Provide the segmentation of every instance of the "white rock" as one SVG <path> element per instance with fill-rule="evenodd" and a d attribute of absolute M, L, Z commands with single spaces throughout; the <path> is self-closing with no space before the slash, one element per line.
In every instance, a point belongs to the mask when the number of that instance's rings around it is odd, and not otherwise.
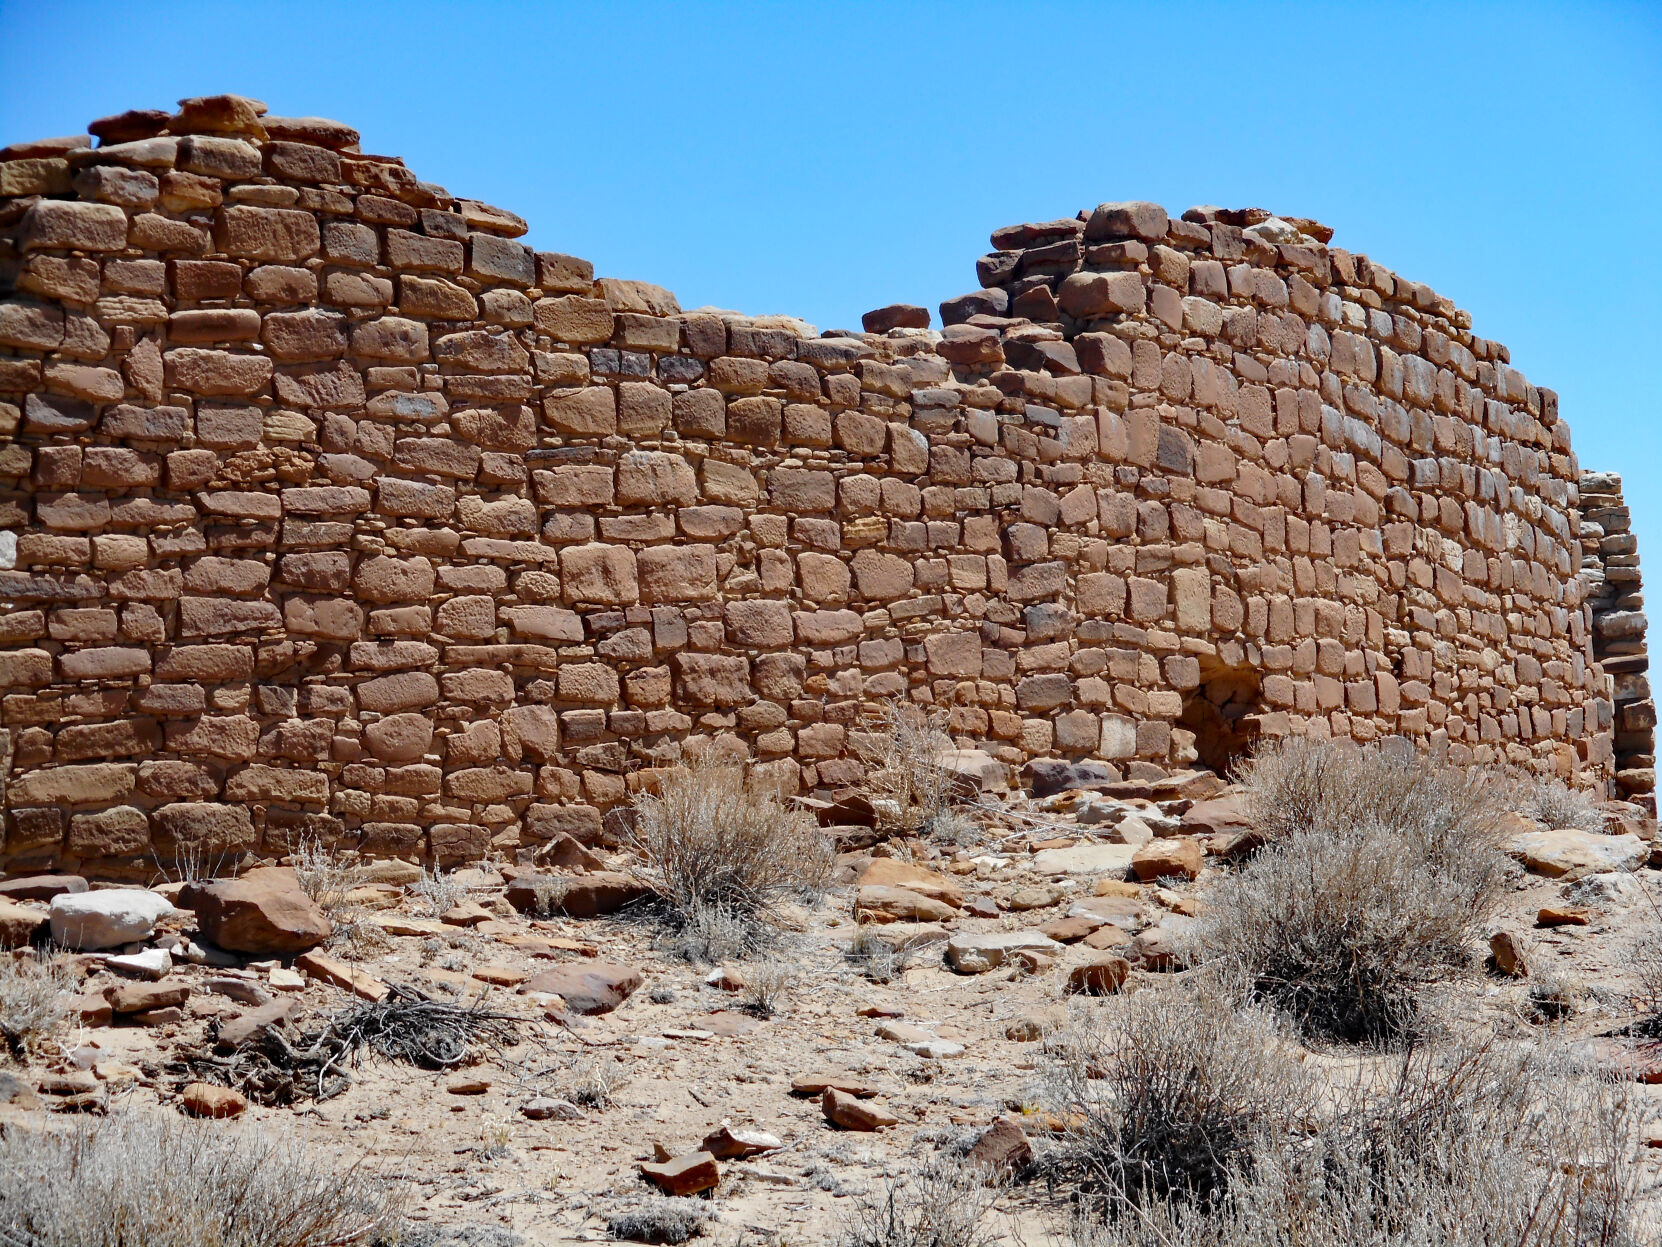
<path fill-rule="evenodd" d="M 1029 864 L 1032 870 L 1047 875 L 1112 873 L 1122 875 L 1129 869 L 1137 846 L 1129 844 L 1105 844 L 1081 843 L 1065 848 L 1047 849 L 1034 854 Z"/>
<path fill-rule="evenodd" d="M 1155 837 L 1155 831 L 1143 817 L 1131 813 L 1114 826 L 1112 834 L 1120 843 L 1134 847 L 1140 847 L 1152 841 Z"/>
<path fill-rule="evenodd" d="M 160 979 L 170 973 L 173 967 L 173 958 L 167 949 L 153 948 L 134 954 L 109 956 L 102 959 L 105 966 L 116 971 L 151 979 Z"/>
<path fill-rule="evenodd" d="M 1566 899 L 1578 904 L 1602 905 L 1625 909 L 1645 898 L 1645 888 L 1633 874 L 1613 871 L 1593 874 L 1563 888 L 1562 893 Z"/>
<path fill-rule="evenodd" d="M 1511 838 L 1507 851 L 1532 872 L 1552 878 L 1572 877 L 1577 878 L 1596 873 L 1637 870 L 1648 858 L 1651 846 L 1635 835 L 1610 836 L 1571 829 L 1519 833 Z"/>
<path fill-rule="evenodd" d="M 947 941 L 946 958 L 953 969 L 961 973 L 983 973 L 1002 965 L 1014 954 L 1024 951 L 1058 951 L 1062 946 L 1038 930 L 964 934 Z"/>
<path fill-rule="evenodd" d="M 949 1040 L 937 1038 L 904 1043 L 900 1046 L 914 1054 L 927 1059 L 948 1059 L 960 1056 L 966 1051 L 963 1045 Z"/>
<path fill-rule="evenodd" d="M 296 992 L 305 990 L 307 983 L 305 976 L 291 969 L 278 966 L 270 969 L 267 982 L 272 989 L 279 991 Z"/>
<path fill-rule="evenodd" d="M 173 906 L 162 895 L 143 889 L 109 889 L 60 895 L 52 899 L 50 910 L 50 927 L 53 940 L 64 947 L 83 950 L 110 948 L 149 938 L 159 918 L 174 912 Z"/>

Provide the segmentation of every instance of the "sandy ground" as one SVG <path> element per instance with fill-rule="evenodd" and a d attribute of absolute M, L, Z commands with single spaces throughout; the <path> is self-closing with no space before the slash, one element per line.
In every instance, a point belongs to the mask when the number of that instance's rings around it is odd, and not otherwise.
<path fill-rule="evenodd" d="M 1112 1000 L 1064 995 L 1068 966 L 1100 954 L 1079 944 L 1066 947 L 1055 967 L 1031 975 L 1009 967 L 963 976 L 945 967 L 939 945 L 916 951 L 889 982 L 874 982 L 845 953 L 854 931 L 851 885 L 838 887 L 816 908 L 804 909 L 765 970 L 785 982 L 773 1017 L 745 1012 L 746 994 L 710 984 L 711 971 L 665 950 L 658 930 L 639 920 L 537 921 L 505 914 L 494 875 L 480 871 L 470 897 L 497 911 L 482 928 L 344 942 L 331 950 L 388 982 L 409 984 L 444 999 L 471 998 L 524 1019 L 521 1043 L 456 1071 L 431 1072 L 371 1059 L 354 1071 L 350 1090 L 323 1103 L 251 1108 L 247 1117 L 411 1183 L 411 1216 L 436 1230 L 430 1242 L 496 1245 L 607 1242 L 606 1217 L 652 1194 L 638 1170 L 658 1146 L 681 1155 L 724 1122 L 773 1133 L 784 1147 L 752 1160 L 724 1161 L 708 1241 L 719 1244 L 830 1243 L 850 1202 L 880 1191 L 885 1177 L 1008 1114 L 1038 1127 L 1038 1072 L 1043 1045 L 1007 1038 L 1011 1021 L 1048 1011 L 1110 1008 Z M 1633 1018 L 1636 939 L 1662 922 L 1662 873 L 1647 869 L 1582 885 L 1576 895 L 1592 911 L 1590 925 L 1534 929 L 1540 907 L 1565 902 L 1566 885 L 1521 873 L 1499 924 L 1527 935 L 1538 982 L 1549 965 L 1572 990 L 1576 1009 L 1567 1019 L 1543 1023 L 1529 1005 L 1530 982 L 1477 971 L 1440 991 L 1437 1005 L 1449 1034 L 1485 1029 L 1511 1040 L 1582 1043 Z M 237 1015 L 246 1006 L 199 989 L 179 1024 L 82 1029 L 65 1042 L 108 1072 L 112 1109 L 175 1106 L 178 1079 L 166 1066 L 178 1054 L 201 1050 L 210 1019 Z M 555 1024 L 529 996 L 472 977 L 506 978 L 584 959 L 639 967 L 645 984 L 612 1013 Z M 1051 921 L 1093 891 L 1094 877 L 1042 878 L 1028 868 L 1027 845 L 1005 843 L 1006 864 L 959 865 L 965 895 L 1008 899 L 1024 885 L 1050 886 L 1059 903 L 991 918 L 958 917 L 950 931 L 1016 930 Z M 830 1126 L 817 1099 L 792 1094 L 792 1079 L 825 1070 L 868 1081 L 901 1124 L 871 1134 Z M 1016 1187 L 999 1198 L 998 1223 L 1011 1243 L 1059 1242 L 1057 1213 L 1041 1187 Z M 536 1095 L 567 1098 L 599 1073 L 614 1086 L 607 1107 L 584 1106 L 581 1120 L 529 1121 L 519 1108 Z M 1183 897 L 1201 896 L 1214 866 L 1198 878 L 1137 888 L 1141 922 L 1160 922 Z M 961 1055 L 929 1060 L 877 1032 L 898 1021 L 964 1047 Z M 300 994 L 299 1023 L 352 1003 L 342 990 L 312 980 Z M 511 941 L 528 935 L 591 947 L 532 957 Z M 416 896 L 374 913 L 426 916 Z M 1662 1151 L 1646 1150 L 1647 1182 L 1662 1176 Z M 223 971 L 191 966 L 178 971 L 200 984 Z M 1662 1117 L 1662 1085 L 1638 1090 Z M 1159 976 L 1139 969 L 1128 990 Z M 258 983 L 268 971 L 253 965 L 241 973 Z M 756 979 L 755 962 L 729 967 Z"/>

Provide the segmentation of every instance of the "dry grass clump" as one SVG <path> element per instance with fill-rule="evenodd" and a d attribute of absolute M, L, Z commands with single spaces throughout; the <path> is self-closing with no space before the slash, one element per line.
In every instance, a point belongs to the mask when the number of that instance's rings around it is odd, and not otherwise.
<path fill-rule="evenodd" d="M 1085 1014 L 1050 1044 L 1053 1058 L 1046 1071 L 1044 1095 L 1058 1115 L 1074 1124 L 1066 1141 L 1043 1159 L 1048 1176 L 1113 1207 L 1138 1208 L 1171 1200 L 1208 1208 L 1226 1189 L 1234 1172 L 1247 1164 L 1262 1138 L 1308 1108 L 1307 1086 L 1295 1055 L 1269 1015 L 1256 1009 L 1236 1014 L 1221 991 L 1142 991 L 1110 1009 Z"/>
<path fill-rule="evenodd" d="M 1498 847 L 1498 821 L 1505 808 L 1486 774 L 1372 747 L 1293 739 L 1258 755 L 1244 771 L 1250 810 L 1268 844 L 1244 867 L 1212 888 L 1193 937 L 1199 953 L 1241 973 L 1259 998 L 1291 1016 L 1305 1033 L 1344 1040 L 1393 1041 L 1413 1030 L 1425 985 L 1470 963 L 1472 946 L 1503 897 L 1511 866 Z"/>
<path fill-rule="evenodd" d="M 359 872 L 357 865 L 315 837 L 308 837 L 301 840 L 290 856 L 301 890 L 331 918 L 345 907 L 347 895 L 355 885 Z"/>
<path fill-rule="evenodd" d="M 1569 787 L 1560 778 L 1526 777 L 1519 780 L 1516 787 L 1516 807 L 1518 812 L 1538 821 L 1553 829 L 1571 828 L 1596 833 L 1604 832 L 1604 816 L 1595 798 L 1586 791 Z"/>
<path fill-rule="evenodd" d="M 947 1162 L 920 1164 L 885 1180 L 877 1196 L 855 1200 L 844 1215 L 836 1247 L 991 1247 L 1001 1240 L 986 1222 L 998 1191 L 986 1184 L 984 1172 Z"/>
<path fill-rule="evenodd" d="M 0 954 L 0 1037 L 12 1058 L 25 1064 L 37 1054 L 41 1046 L 68 1017 L 74 986 L 68 973 L 46 958 L 33 955 L 16 956 Z"/>
<path fill-rule="evenodd" d="M 631 843 L 644 859 L 644 875 L 657 894 L 665 914 L 682 935 L 678 945 L 685 956 L 708 960 L 754 952 L 774 942 L 781 904 L 792 898 L 818 896 L 827 882 L 833 855 L 831 845 L 810 815 L 787 806 L 777 791 L 749 783 L 744 769 L 731 765 L 696 763 L 666 775 L 656 792 L 641 794 Z"/>
<path fill-rule="evenodd" d="M 1393 743 L 1355 744 L 1348 741 L 1293 736 L 1264 746 L 1238 766 L 1237 778 L 1244 786 L 1248 814 L 1257 833 L 1270 842 L 1304 829 L 1375 824 L 1415 831 L 1422 839 L 1496 829 L 1502 815 L 1515 807 L 1515 787 L 1484 768 L 1455 766 Z"/>
<path fill-rule="evenodd" d="M 423 867 L 422 877 L 409 886 L 409 892 L 421 901 L 422 906 L 430 917 L 437 918 L 454 909 L 467 899 L 467 888 L 452 874 L 446 874 L 437 868 Z"/>
<path fill-rule="evenodd" d="M 1144 998 L 1120 1002 L 1125 1018 L 1097 1023 L 1094 1042 L 1073 1041 L 1050 1085 L 1057 1109 L 1080 1125 L 1044 1164 L 1076 1194 L 1075 1247 L 1433 1247 L 1444 1244 L 1549 1247 L 1622 1247 L 1652 1241 L 1637 1203 L 1633 1110 L 1623 1086 L 1582 1076 L 1558 1058 L 1481 1047 L 1365 1060 L 1325 1071 L 1274 1055 L 1274 1033 L 1250 1013 L 1233 1022 L 1218 1004 Z M 1233 1071 L 1201 1071 L 1202 1056 L 1239 1062 Z"/>
<path fill-rule="evenodd" d="M 326 1247 L 396 1243 L 401 1219 L 398 1191 L 357 1164 L 342 1166 L 253 1127 L 191 1123 L 173 1116 L 122 1115 L 47 1132 L 9 1127 L 0 1132 L 0 1243 L 31 1247 Z"/>
<path fill-rule="evenodd" d="M 617 1240 L 658 1244 L 682 1244 L 702 1234 L 712 1217 L 709 1204 L 697 1198 L 656 1196 L 645 1199 L 632 1207 L 613 1215 L 608 1219 L 607 1234 Z"/>
<path fill-rule="evenodd" d="M 941 715 L 909 702 L 893 700 L 882 702 L 850 738 L 853 749 L 866 768 L 865 787 L 881 824 L 895 830 L 942 837 L 956 843 L 967 840 L 978 828 L 954 807 L 961 781 L 944 764 L 945 754 L 953 748 Z"/>
<path fill-rule="evenodd" d="M 747 1011 L 760 1018 L 771 1018 L 781 1011 L 798 985 L 802 975 L 796 966 L 788 962 L 770 958 L 744 971 L 743 1006 Z"/>

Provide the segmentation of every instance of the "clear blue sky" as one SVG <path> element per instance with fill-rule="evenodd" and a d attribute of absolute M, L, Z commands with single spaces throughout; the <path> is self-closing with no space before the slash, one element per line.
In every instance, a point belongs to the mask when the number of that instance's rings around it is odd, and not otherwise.
<path fill-rule="evenodd" d="M 1331 223 L 1344 245 L 1453 297 L 1535 382 L 1559 390 L 1583 464 L 1622 471 L 1653 577 L 1662 577 L 1661 250 L 1654 219 L 1662 202 L 1662 4 L 877 4 L 628 4 L 116 3 L 0 1 L 0 142 L 75 132 L 97 115 L 225 90 L 257 95 L 279 113 L 333 116 L 361 129 L 366 150 L 402 155 L 420 176 L 526 216 L 534 245 L 590 257 L 601 274 L 656 280 L 684 303 L 797 314 L 822 327 L 857 326 L 861 311 L 897 300 L 933 305 L 975 286 L 973 263 L 997 225 L 1066 215 L 1105 199 L 1154 199 L 1177 213 L 1190 204 L 1258 205 Z"/>

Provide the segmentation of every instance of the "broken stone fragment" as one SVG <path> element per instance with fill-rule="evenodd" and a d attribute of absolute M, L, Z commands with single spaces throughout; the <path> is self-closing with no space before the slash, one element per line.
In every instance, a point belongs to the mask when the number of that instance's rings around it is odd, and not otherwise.
<path fill-rule="evenodd" d="M 603 962 L 587 962 L 570 964 L 538 972 L 519 985 L 519 993 L 555 995 L 561 997 L 570 1011 L 580 1014 L 591 1015 L 608 1013 L 617 1008 L 643 984 L 643 974 L 638 968 Z"/>
<path fill-rule="evenodd" d="M 740 1159 L 780 1149 L 784 1144 L 778 1137 L 763 1131 L 750 1129 L 735 1129 L 725 1120 L 720 1127 L 705 1137 L 701 1144 L 701 1149 L 718 1159 Z"/>
<path fill-rule="evenodd" d="M 202 1082 L 190 1083 L 182 1090 L 180 1102 L 184 1111 L 191 1116 L 212 1119 L 220 1119 L 240 1116 L 247 1110 L 249 1102 L 243 1094 L 231 1088 Z"/>
<path fill-rule="evenodd" d="M 285 867 L 270 867 L 251 870 L 239 878 L 216 881 L 193 888 L 190 900 L 203 937 L 220 948 L 258 955 L 283 955 L 302 952 L 320 944 L 332 934 L 334 925 L 302 889 L 294 869 Z"/>
<path fill-rule="evenodd" d="M 899 1124 L 900 1119 L 874 1103 L 867 1102 L 828 1085 L 821 1098 L 822 1109 L 828 1121 L 844 1129 L 863 1131 L 874 1131 Z"/>
<path fill-rule="evenodd" d="M 720 1180 L 720 1171 L 715 1158 L 707 1151 L 697 1151 L 660 1162 L 646 1162 L 641 1164 L 640 1171 L 645 1178 L 670 1196 L 690 1196 L 716 1187 Z"/>

